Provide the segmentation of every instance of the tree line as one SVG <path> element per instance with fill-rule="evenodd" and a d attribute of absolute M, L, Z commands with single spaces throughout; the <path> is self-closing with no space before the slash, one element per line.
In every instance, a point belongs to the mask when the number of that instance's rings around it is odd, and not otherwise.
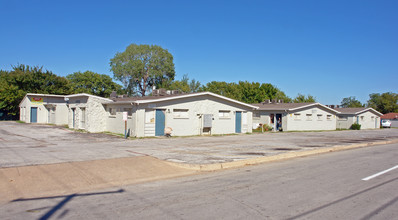
<path fill-rule="evenodd" d="M 118 52 L 110 61 L 110 66 L 114 78 L 123 84 L 115 83 L 110 76 L 89 71 L 81 72 L 75 72 L 64 77 L 58 76 L 50 71 L 38 66 L 31 67 L 23 64 L 13 66 L 11 71 L 0 70 L 0 114 L 16 118 L 19 113 L 19 103 L 27 93 L 56 94 L 65 95 L 77 93 L 86 93 L 108 98 L 112 91 L 116 91 L 120 94 L 127 94 L 131 96 L 150 96 L 153 86 L 170 90 L 178 90 L 185 93 L 208 91 L 247 103 L 260 103 L 267 99 L 298 103 L 309 102 L 316 102 L 316 98 L 311 95 L 298 94 L 295 98 L 291 98 L 278 88 L 269 83 L 265 83 L 242 81 L 236 82 L 213 81 L 203 84 L 194 79 L 189 79 L 188 75 L 184 75 L 181 80 L 175 80 L 175 69 L 172 54 L 158 45 L 143 45 L 131 44 L 122 52 Z M 371 95 L 366 105 L 384 113 L 398 111 L 397 102 L 398 94 L 390 92 L 381 94 L 376 93 Z M 342 107 L 361 107 L 365 106 L 353 97 L 343 98 L 341 103 Z"/>

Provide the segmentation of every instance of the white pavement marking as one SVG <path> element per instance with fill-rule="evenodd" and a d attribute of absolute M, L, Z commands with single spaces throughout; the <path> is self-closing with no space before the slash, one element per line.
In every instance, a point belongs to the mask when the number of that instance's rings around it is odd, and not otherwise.
<path fill-rule="evenodd" d="M 397 166 L 395 166 L 391 168 L 380 172 L 375 174 L 362 179 L 362 180 L 366 181 L 376 177 L 380 175 L 384 174 L 388 172 L 398 168 L 398 164 Z"/>

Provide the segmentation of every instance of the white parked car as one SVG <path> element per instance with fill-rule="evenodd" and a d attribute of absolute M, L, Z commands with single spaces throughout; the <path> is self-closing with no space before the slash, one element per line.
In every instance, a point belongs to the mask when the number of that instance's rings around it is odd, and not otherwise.
<path fill-rule="evenodd" d="M 389 120 L 383 119 L 381 122 L 381 126 L 384 128 L 391 128 L 391 121 Z"/>

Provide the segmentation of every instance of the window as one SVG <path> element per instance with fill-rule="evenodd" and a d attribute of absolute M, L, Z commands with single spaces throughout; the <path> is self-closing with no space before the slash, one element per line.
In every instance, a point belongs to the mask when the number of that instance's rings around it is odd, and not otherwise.
<path fill-rule="evenodd" d="M 86 110 L 85 108 L 81 108 L 81 114 L 80 118 L 81 124 L 81 128 L 85 128 L 86 116 Z"/>
<path fill-rule="evenodd" d="M 188 109 L 173 109 L 173 114 L 174 118 L 189 118 L 188 111 Z"/>
<path fill-rule="evenodd" d="M 312 114 L 306 114 L 307 120 L 312 120 Z"/>
<path fill-rule="evenodd" d="M 220 110 L 219 113 L 219 118 L 230 118 L 230 111 L 224 110 Z"/>
<path fill-rule="evenodd" d="M 130 116 L 132 115 L 132 108 L 123 108 L 123 112 L 127 112 L 129 117 Z"/>
<path fill-rule="evenodd" d="M 371 121 L 374 121 L 375 117 L 373 116 L 371 116 Z"/>
<path fill-rule="evenodd" d="M 146 110 L 145 113 L 145 123 L 155 123 L 155 111 L 153 110 Z"/>
<path fill-rule="evenodd" d="M 327 115 L 327 120 L 331 120 L 332 116 L 333 115 Z"/>
<path fill-rule="evenodd" d="M 301 118 L 301 114 L 299 113 L 295 113 L 294 116 L 295 121 L 296 120 L 300 120 Z"/>
<path fill-rule="evenodd" d="M 110 115 L 116 115 L 116 109 L 114 108 L 109 108 L 108 111 Z"/>
<path fill-rule="evenodd" d="M 323 115 L 321 114 L 317 114 L 317 118 L 318 120 L 322 120 Z"/>
<path fill-rule="evenodd" d="M 361 121 L 364 121 L 364 116 L 360 116 Z"/>
<path fill-rule="evenodd" d="M 348 117 L 344 116 L 338 116 L 338 120 L 341 121 L 347 121 L 348 119 Z"/>
<path fill-rule="evenodd" d="M 253 118 L 258 119 L 260 119 L 260 113 L 258 112 L 253 112 Z M 222 117 L 220 115 L 219 113 L 219 117 Z"/>

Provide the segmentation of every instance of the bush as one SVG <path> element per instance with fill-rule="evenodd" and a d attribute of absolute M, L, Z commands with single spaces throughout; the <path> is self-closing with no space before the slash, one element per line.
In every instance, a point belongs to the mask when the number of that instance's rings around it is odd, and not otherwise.
<path fill-rule="evenodd" d="M 253 132 L 260 132 L 264 131 L 264 132 L 268 131 L 272 131 L 272 127 L 266 124 L 259 124 L 261 125 L 257 127 L 259 128 L 253 129 Z"/>
<path fill-rule="evenodd" d="M 355 130 L 360 130 L 361 126 L 360 124 L 355 123 L 353 124 L 352 124 L 350 129 Z"/>

